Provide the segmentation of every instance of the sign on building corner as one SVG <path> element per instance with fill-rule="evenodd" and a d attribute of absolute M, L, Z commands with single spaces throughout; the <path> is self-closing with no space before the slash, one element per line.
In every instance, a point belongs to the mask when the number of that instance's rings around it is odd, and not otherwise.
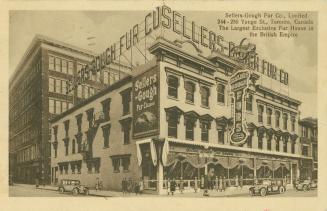
<path fill-rule="evenodd" d="M 245 116 L 246 104 L 246 100 L 249 87 L 251 72 L 250 70 L 240 70 L 235 73 L 230 79 L 229 84 L 230 88 L 231 98 L 233 105 L 230 107 L 232 108 L 233 124 L 230 136 L 230 140 L 232 144 L 239 145 L 245 143 L 249 134 L 248 133 L 247 129 Z"/>

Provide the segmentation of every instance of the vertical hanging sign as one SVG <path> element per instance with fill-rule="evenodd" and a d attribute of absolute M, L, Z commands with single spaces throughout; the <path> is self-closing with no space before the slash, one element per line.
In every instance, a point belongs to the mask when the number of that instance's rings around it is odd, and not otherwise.
<path fill-rule="evenodd" d="M 247 71 L 237 71 L 230 79 L 230 87 L 232 102 L 234 102 L 234 105 L 232 107 L 233 120 L 233 125 L 230 138 L 232 143 L 236 145 L 238 145 L 243 144 L 246 140 L 248 136 L 248 133 L 246 127 L 245 115 L 246 99 L 247 90 L 249 87 L 250 75 L 250 71 L 246 70 Z"/>

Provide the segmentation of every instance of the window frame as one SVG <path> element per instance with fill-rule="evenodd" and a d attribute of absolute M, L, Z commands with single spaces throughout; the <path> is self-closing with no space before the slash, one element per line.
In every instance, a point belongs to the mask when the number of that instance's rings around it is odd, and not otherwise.
<path fill-rule="evenodd" d="M 168 92 L 168 96 L 172 98 L 178 99 L 178 92 L 179 82 L 179 78 L 176 76 L 170 75 L 168 76 L 167 77 L 167 82 Z M 171 81 L 172 80 L 174 81 Z"/>

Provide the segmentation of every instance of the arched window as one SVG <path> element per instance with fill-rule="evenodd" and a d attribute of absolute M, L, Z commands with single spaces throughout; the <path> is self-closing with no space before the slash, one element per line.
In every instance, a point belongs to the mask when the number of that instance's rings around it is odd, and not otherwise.
<path fill-rule="evenodd" d="M 178 96 L 178 90 L 179 82 L 177 77 L 173 76 L 168 76 L 168 94 L 170 97 L 177 98 Z"/>
<path fill-rule="evenodd" d="M 225 85 L 221 84 L 218 84 L 218 88 L 217 92 L 218 90 L 217 97 L 217 101 L 220 103 L 225 103 Z"/>
<path fill-rule="evenodd" d="M 191 82 L 187 82 L 185 83 L 186 97 L 186 101 L 189 102 L 194 103 L 194 96 L 195 88 L 195 84 Z"/>
<path fill-rule="evenodd" d="M 201 105 L 205 107 L 209 107 L 209 97 L 210 93 L 209 92 L 209 88 L 205 87 L 201 87 Z"/>

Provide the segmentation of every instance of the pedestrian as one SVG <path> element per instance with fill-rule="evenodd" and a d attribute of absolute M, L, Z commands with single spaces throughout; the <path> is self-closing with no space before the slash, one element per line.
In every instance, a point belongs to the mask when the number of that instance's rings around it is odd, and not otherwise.
<path fill-rule="evenodd" d="M 126 195 L 127 191 L 127 182 L 126 178 L 123 178 L 122 183 L 122 189 L 123 195 Z"/>
<path fill-rule="evenodd" d="M 240 188 L 242 189 L 243 185 L 243 178 L 244 177 L 240 176 L 239 183 Z"/>
<path fill-rule="evenodd" d="M 208 190 L 209 188 L 209 182 L 210 182 L 207 175 L 204 177 L 204 191 L 203 196 L 209 196 Z"/>
<path fill-rule="evenodd" d="M 139 194 L 142 194 L 144 189 L 143 181 L 142 177 L 140 177 L 139 184 Z"/>
<path fill-rule="evenodd" d="M 219 186 L 218 175 L 217 177 L 216 175 L 215 182 L 215 188 L 217 192 L 219 188 Z"/>
<path fill-rule="evenodd" d="M 171 189 L 170 191 L 171 184 L 170 186 L 171 183 L 169 177 L 167 181 L 167 187 L 166 185 L 167 189 L 167 193 L 169 196 Z"/>
<path fill-rule="evenodd" d="M 39 186 L 39 179 L 37 177 L 35 180 L 35 185 L 37 189 Z"/>
<path fill-rule="evenodd" d="M 184 182 L 182 177 L 181 176 L 179 183 L 179 187 L 181 194 L 183 194 L 184 188 Z"/>
<path fill-rule="evenodd" d="M 132 178 L 129 178 L 128 184 L 127 188 L 128 187 L 127 189 L 128 193 L 129 194 L 133 192 L 133 182 Z"/>
<path fill-rule="evenodd" d="M 238 188 L 239 186 L 238 175 L 236 175 L 234 180 L 235 184 L 235 187 Z"/>
<path fill-rule="evenodd" d="M 205 176 L 201 175 L 201 188 L 204 189 L 204 177 Z"/>
<path fill-rule="evenodd" d="M 96 183 L 95 188 L 97 192 L 100 188 L 100 182 L 98 176 L 96 179 Z"/>
<path fill-rule="evenodd" d="M 195 177 L 194 182 L 194 189 L 195 193 L 197 193 L 198 187 L 198 181 L 197 177 Z"/>
<path fill-rule="evenodd" d="M 219 186 L 218 184 L 219 188 L 219 192 L 222 192 L 223 188 L 223 180 L 221 176 L 219 178 Z"/>
<path fill-rule="evenodd" d="M 140 192 L 139 182 L 137 181 L 136 180 L 133 184 L 133 188 L 135 195 L 138 195 Z"/>
<path fill-rule="evenodd" d="M 227 186 L 227 181 L 225 176 L 223 176 L 223 190 L 224 192 Z"/>
<path fill-rule="evenodd" d="M 226 181 L 227 179 L 227 184 L 226 188 L 229 187 L 231 187 L 231 179 L 227 178 Z"/>
<path fill-rule="evenodd" d="M 170 184 L 170 191 L 173 196 L 176 189 L 176 183 L 175 178 L 173 178 Z"/>
<path fill-rule="evenodd" d="M 287 177 L 285 175 L 283 181 L 283 186 L 286 186 L 287 184 Z"/>

